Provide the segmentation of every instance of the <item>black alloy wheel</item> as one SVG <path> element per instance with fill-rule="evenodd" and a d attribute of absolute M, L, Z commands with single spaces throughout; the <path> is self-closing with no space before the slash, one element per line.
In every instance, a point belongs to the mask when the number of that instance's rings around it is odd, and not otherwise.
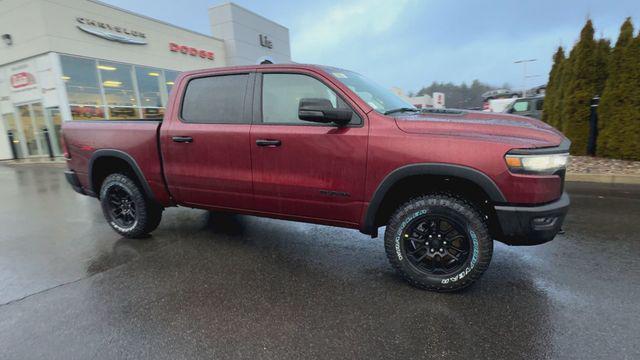
<path fill-rule="evenodd" d="M 385 249 L 390 263 L 407 282 L 416 287 L 428 290 L 443 292 L 457 291 L 470 285 L 480 278 L 490 263 L 493 249 L 493 240 L 489 232 L 486 218 L 474 204 L 458 196 L 446 193 L 437 193 L 414 198 L 399 206 L 389 220 L 385 233 Z"/>
<path fill-rule="evenodd" d="M 140 185 L 127 174 L 115 173 L 106 177 L 102 184 L 99 198 L 102 206 L 103 213 L 110 226 L 117 232 L 123 236 L 129 238 L 136 238 L 145 236 L 150 232 L 156 229 L 161 220 L 163 208 L 158 204 L 146 196 Z"/>
<path fill-rule="evenodd" d="M 470 253 L 471 241 L 464 227 L 459 221 L 440 215 L 424 215 L 413 220 L 407 226 L 403 236 L 404 246 L 409 262 L 419 270 L 430 274 L 445 275 L 453 274 L 463 267 Z"/>
<path fill-rule="evenodd" d="M 134 225 L 136 221 L 136 207 L 131 195 L 126 189 L 119 185 L 115 185 L 110 187 L 107 193 L 107 197 L 109 205 L 109 210 L 113 220 L 117 225 L 124 229 L 128 229 Z"/>

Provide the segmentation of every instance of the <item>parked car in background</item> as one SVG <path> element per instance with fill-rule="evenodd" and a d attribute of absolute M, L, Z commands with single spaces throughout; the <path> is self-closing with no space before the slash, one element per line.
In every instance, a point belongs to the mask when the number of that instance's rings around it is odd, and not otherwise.
<path fill-rule="evenodd" d="M 517 98 L 521 96 L 521 94 L 512 90 L 506 89 L 498 89 L 492 90 L 486 92 L 481 95 L 483 103 L 483 111 L 498 112 L 502 112 L 504 106 L 509 103 L 510 100 Z"/>
<path fill-rule="evenodd" d="M 509 105 L 504 111 L 506 113 L 530 117 L 538 119 L 542 119 L 543 110 L 544 96 L 537 96 L 533 97 L 519 98 Z"/>
<path fill-rule="evenodd" d="M 531 245 L 549 242 L 559 232 L 570 202 L 564 190 L 564 176 L 570 141 L 555 129 L 539 120 L 505 114 L 457 110 L 417 109 L 383 87 L 354 72 L 331 67 L 296 64 L 220 68 L 182 73 L 177 79 L 163 120 L 65 122 L 63 128 L 68 181 L 77 192 L 99 198 L 105 218 L 114 230 L 125 237 L 141 237 L 158 227 L 164 207 L 183 206 L 352 228 L 375 237 L 380 227 L 386 226 L 384 244 L 389 262 L 413 286 L 436 291 L 460 290 L 480 278 L 491 260 L 494 239 L 512 245 Z"/>
<path fill-rule="evenodd" d="M 504 112 L 515 100 L 515 98 L 501 98 L 497 99 L 491 99 L 486 102 L 483 111 L 498 113 Z"/>

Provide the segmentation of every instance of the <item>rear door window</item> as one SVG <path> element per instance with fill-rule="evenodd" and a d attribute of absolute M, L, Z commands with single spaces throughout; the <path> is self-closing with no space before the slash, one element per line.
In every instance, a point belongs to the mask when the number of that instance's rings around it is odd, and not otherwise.
<path fill-rule="evenodd" d="M 225 75 L 197 78 L 190 80 L 185 91 L 182 108 L 181 117 L 184 122 L 191 123 L 236 124 L 249 124 L 251 121 L 245 117 L 243 108 L 247 89 L 247 83 L 249 78 L 249 74 L 236 74 L 232 75 Z"/>

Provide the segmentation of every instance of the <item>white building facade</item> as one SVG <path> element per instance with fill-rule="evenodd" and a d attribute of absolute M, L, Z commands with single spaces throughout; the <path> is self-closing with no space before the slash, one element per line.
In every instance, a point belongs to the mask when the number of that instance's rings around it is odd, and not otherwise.
<path fill-rule="evenodd" d="M 276 63 L 290 62 L 289 32 L 285 27 L 232 3 L 213 6 L 208 10 L 213 36 L 202 34 L 92 0 L 2 0 L 0 10 L 0 159 L 36 157 L 61 154 L 60 143 L 61 122 L 96 119 L 125 119 L 162 118 L 173 80 L 182 71 L 224 66 L 254 64 L 266 61 Z"/>

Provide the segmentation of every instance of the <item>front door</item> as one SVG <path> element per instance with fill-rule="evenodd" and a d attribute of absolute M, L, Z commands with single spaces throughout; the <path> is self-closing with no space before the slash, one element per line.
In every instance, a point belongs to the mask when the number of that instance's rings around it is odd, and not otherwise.
<path fill-rule="evenodd" d="M 25 155 L 25 151 L 23 148 L 23 143 L 24 141 L 14 114 L 15 113 L 9 113 L 1 115 L 5 121 L 5 126 L 7 130 L 7 136 L 11 142 L 12 154 L 17 158 L 23 158 Z"/>
<path fill-rule="evenodd" d="M 28 156 L 39 156 L 48 155 L 48 150 L 45 135 L 46 137 L 48 131 L 45 119 L 43 108 L 41 103 L 31 103 L 17 106 L 18 118 L 18 137 L 22 147 L 22 152 Z"/>
<path fill-rule="evenodd" d="M 337 94 L 317 77 L 309 73 L 263 73 L 262 78 L 261 95 L 260 114 L 251 129 L 251 147 L 255 204 L 257 210 L 273 214 L 292 215 L 309 220 L 337 222 L 353 225 L 359 222 L 363 204 L 367 142 L 367 125 L 362 116 L 355 112 L 350 125 L 341 128 L 331 124 L 320 124 L 303 121 L 298 119 L 298 105 L 301 98 L 326 98 L 336 107 L 349 107 L 342 97 Z"/>
<path fill-rule="evenodd" d="M 198 77 L 188 80 L 184 97 L 174 103 L 182 105 L 180 110 L 171 112 L 173 119 L 161 128 L 162 151 L 164 168 L 169 190 L 181 204 L 199 207 L 234 209 L 250 209 L 252 204 L 251 162 L 249 149 L 251 118 L 250 107 L 252 92 L 246 90 L 253 87 L 253 74 L 246 73 Z"/>

